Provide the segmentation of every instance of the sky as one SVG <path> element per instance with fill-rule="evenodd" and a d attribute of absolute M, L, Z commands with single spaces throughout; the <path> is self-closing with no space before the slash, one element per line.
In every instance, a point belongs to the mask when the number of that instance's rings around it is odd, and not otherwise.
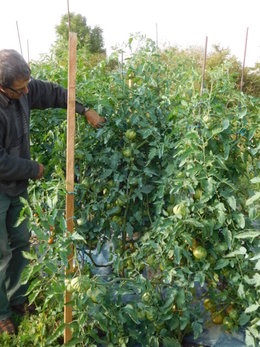
<path fill-rule="evenodd" d="M 85 16 L 87 20 L 87 25 L 93 28 L 97 26 L 102 28 L 105 47 L 109 56 L 112 51 L 112 47 L 122 47 L 128 40 L 131 34 L 140 33 L 156 41 L 157 37 L 159 47 L 174 46 L 185 48 L 192 46 L 204 46 L 206 35 L 208 39 L 208 51 L 211 51 L 213 45 L 217 44 L 224 48 L 228 48 L 242 63 L 244 54 L 246 31 L 248 27 L 248 39 L 246 59 L 246 66 L 253 66 L 256 61 L 260 62 L 260 0 L 90 0 L 69 0 L 69 8 L 71 12 Z M 48 54 L 51 46 L 56 40 L 55 26 L 59 24 L 62 16 L 68 12 L 68 0 L 0 0 L 0 49 L 11 48 L 23 53 L 24 57 L 35 60 L 39 59 L 41 54 Z M 19 42 L 18 31 L 20 36 L 21 48 Z"/>

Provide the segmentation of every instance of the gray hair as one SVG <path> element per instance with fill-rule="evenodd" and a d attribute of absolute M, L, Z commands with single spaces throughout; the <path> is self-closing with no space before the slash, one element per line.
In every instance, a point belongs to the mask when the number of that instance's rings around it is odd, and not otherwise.
<path fill-rule="evenodd" d="M 29 66 L 21 55 L 17 51 L 9 49 L 0 50 L 0 85 L 6 88 L 12 86 L 14 81 L 19 80 L 29 80 L 31 72 Z"/>

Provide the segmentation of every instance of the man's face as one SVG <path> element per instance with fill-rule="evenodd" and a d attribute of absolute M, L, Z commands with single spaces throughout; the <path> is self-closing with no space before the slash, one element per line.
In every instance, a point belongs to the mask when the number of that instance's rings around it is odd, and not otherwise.
<path fill-rule="evenodd" d="M 23 94 L 27 94 L 28 92 L 28 84 L 30 80 L 16 80 L 11 87 L 4 87 L 0 86 L 0 91 L 2 91 L 5 95 L 11 99 L 19 99 Z"/>

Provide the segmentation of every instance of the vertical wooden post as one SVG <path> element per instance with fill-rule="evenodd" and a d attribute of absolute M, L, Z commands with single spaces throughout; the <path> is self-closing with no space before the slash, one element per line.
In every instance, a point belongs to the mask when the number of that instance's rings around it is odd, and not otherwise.
<path fill-rule="evenodd" d="M 207 35 L 205 40 L 204 55 L 203 65 L 202 78 L 201 83 L 200 96 L 204 95 L 203 94 L 204 84 L 205 76 L 206 62 L 207 54 L 207 50 L 208 38 Z"/>
<path fill-rule="evenodd" d="M 17 20 L 16 23 L 18 37 L 20 48 L 21 55 L 23 56 L 22 46 L 21 41 L 19 29 L 18 22 Z"/>
<path fill-rule="evenodd" d="M 156 46 L 158 49 L 158 25 L 156 22 Z"/>
<path fill-rule="evenodd" d="M 244 75 L 245 63 L 246 57 L 247 47 L 248 33 L 248 29 L 247 27 L 246 34 L 245 44 L 244 51 L 244 55 L 242 69 L 241 79 L 240 86 L 240 90 L 242 93 L 243 87 Z"/>
<path fill-rule="evenodd" d="M 76 77 L 76 56 L 77 34 L 69 32 L 69 55 L 68 78 L 68 90 L 67 113 L 67 148 L 66 171 L 66 188 L 67 192 L 66 197 L 66 214 L 67 228 L 68 232 L 72 233 L 74 228 L 74 160 L 75 138 L 75 121 Z M 72 322 L 72 306 L 69 304 L 70 300 L 70 296 L 69 292 L 65 291 L 64 302 L 64 323 L 68 324 Z M 71 253 L 68 258 L 68 268 L 66 268 L 65 273 L 66 277 L 73 272 L 73 249 L 71 246 Z M 66 327 L 64 333 L 64 343 L 68 342 L 72 337 L 72 335 L 70 327 Z"/>

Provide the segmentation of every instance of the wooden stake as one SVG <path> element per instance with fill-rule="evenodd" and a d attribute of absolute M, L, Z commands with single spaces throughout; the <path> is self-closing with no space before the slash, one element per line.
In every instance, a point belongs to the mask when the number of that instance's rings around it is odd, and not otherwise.
<path fill-rule="evenodd" d="M 200 96 L 204 95 L 203 94 L 204 83 L 205 75 L 206 64 L 207 52 L 207 48 L 208 38 L 206 35 L 205 43 L 204 54 L 203 69 L 202 78 L 201 85 Z"/>
<path fill-rule="evenodd" d="M 70 14 L 69 4 L 69 0 L 67 0 L 67 5 L 68 19 L 68 30 L 70 34 L 71 29 Z"/>
<path fill-rule="evenodd" d="M 67 192 L 66 197 L 66 214 L 67 228 L 68 232 L 72 233 L 74 228 L 74 160 L 75 138 L 75 121 L 76 77 L 76 55 L 77 37 L 76 33 L 69 33 L 69 55 L 68 78 L 68 90 L 67 113 L 67 150 L 66 173 L 66 188 Z M 70 293 L 65 290 L 64 303 L 64 323 L 68 324 L 72 322 L 72 306 L 69 305 L 70 299 Z M 71 246 L 71 253 L 68 258 L 68 268 L 66 268 L 65 273 L 66 277 L 73 272 L 73 249 Z M 65 343 L 72 339 L 72 335 L 70 327 L 66 327 L 64 333 L 64 343 Z"/>
<path fill-rule="evenodd" d="M 158 49 L 158 25 L 156 22 L 156 46 Z"/>
<path fill-rule="evenodd" d="M 246 57 L 247 47 L 248 33 L 248 29 L 247 27 L 246 33 L 245 46 L 244 51 L 244 55 L 242 69 L 241 79 L 240 88 L 241 93 L 243 88 L 244 73 L 245 63 Z"/>
<path fill-rule="evenodd" d="M 16 21 L 16 24 L 18 37 L 20 48 L 21 55 L 23 55 L 21 42 L 19 30 L 18 23 L 18 21 Z"/>
<path fill-rule="evenodd" d="M 28 65 L 30 63 L 30 59 L 29 50 L 29 40 L 27 40 L 27 53 Z"/>

